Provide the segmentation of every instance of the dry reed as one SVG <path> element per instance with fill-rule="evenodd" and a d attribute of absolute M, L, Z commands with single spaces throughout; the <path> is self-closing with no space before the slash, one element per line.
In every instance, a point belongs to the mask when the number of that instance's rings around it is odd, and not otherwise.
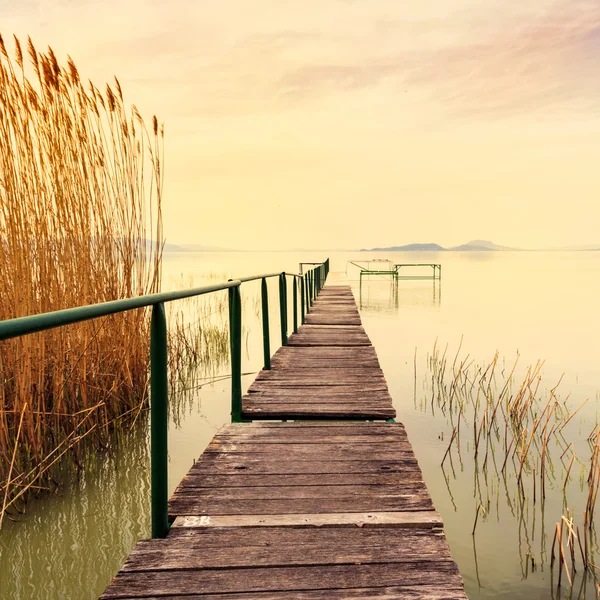
<path fill-rule="evenodd" d="M 91 83 L 84 85 L 71 58 L 62 67 L 50 47 L 45 54 L 37 51 L 30 39 L 27 44 L 28 64 L 16 37 L 14 61 L 0 36 L 0 270 L 3 275 L 0 320 L 159 291 L 162 244 L 161 207 L 163 180 L 163 128 L 154 116 L 150 132 L 134 106 L 127 110 L 118 79 L 103 92 Z M 0 521 L 7 509 L 31 487 L 50 476 L 50 467 L 67 452 L 80 462 L 79 443 L 90 436 L 103 445 L 115 420 L 135 413 L 147 398 L 148 334 L 148 311 L 139 310 L 0 343 L 0 492 L 4 500 Z"/>
<path fill-rule="evenodd" d="M 578 466 L 590 465 L 587 475 L 587 502 L 583 511 L 582 539 L 568 509 L 557 530 L 552 552 L 558 540 L 560 551 L 560 570 L 570 582 L 576 572 L 575 550 L 579 546 L 585 572 L 591 560 L 594 515 L 600 483 L 600 429 L 597 425 L 588 437 L 591 457 L 587 464 L 576 455 L 575 447 L 581 455 L 581 444 L 563 437 L 568 433 L 576 435 L 575 419 L 587 401 L 582 402 L 574 411 L 569 410 L 567 399 L 560 398 L 558 389 L 562 379 L 545 392 L 542 385 L 542 360 L 528 367 L 519 379 L 517 374 L 518 354 L 514 364 L 505 367 L 497 352 L 490 362 L 480 365 L 460 355 L 461 344 L 455 356 L 447 358 L 447 347 L 442 352 L 437 342 L 428 358 L 430 377 L 426 378 L 421 406 L 442 411 L 448 425 L 449 441 L 441 451 L 442 470 L 449 460 L 452 470 L 453 453 L 460 460 L 460 471 L 464 470 L 463 456 L 466 450 L 472 460 L 475 509 L 472 535 L 490 513 L 491 497 L 495 496 L 496 514 L 501 491 L 512 515 L 519 524 L 519 550 L 524 577 L 527 577 L 527 565 L 545 564 L 545 535 L 535 536 L 536 510 L 544 521 L 545 499 L 549 489 L 562 496 L 564 511 L 567 506 L 567 490 Z M 540 541 L 540 553 L 535 557 L 530 543 L 537 537 Z M 526 554 L 521 554 L 521 536 L 524 536 Z M 448 477 L 444 471 L 444 478 L 453 503 Z M 566 561 L 565 547 L 570 555 L 570 567 Z M 586 483 L 581 475 L 581 492 Z"/>

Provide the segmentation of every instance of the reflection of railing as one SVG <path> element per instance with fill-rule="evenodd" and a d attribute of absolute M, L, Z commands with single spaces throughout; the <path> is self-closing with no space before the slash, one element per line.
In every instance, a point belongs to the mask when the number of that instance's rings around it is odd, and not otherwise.
<path fill-rule="evenodd" d="M 242 384 L 241 380 L 242 332 L 242 319 L 240 287 L 243 283 L 261 279 L 264 361 L 264 369 L 270 369 L 270 344 L 267 278 L 278 277 L 279 285 L 281 336 L 282 345 L 287 345 L 288 308 L 287 303 L 287 276 L 293 277 L 293 331 L 298 331 L 298 296 L 300 296 L 301 323 L 325 281 L 329 270 L 329 258 L 305 272 L 301 275 L 283 272 L 247 277 L 219 284 L 175 292 L 160 293 L 7 320 L 0 323 L 0 341 L 141 308 L 152 307 L 150 334 L 151 454 L 152 537 L 165 537 L 169 528 L 167 511 L 168 491 L 167 467 L 168 463 L 167 429 L 168 421 L 167 407 L 168 399 L 167 325 L 164 307 L 165 303 L 228 289 L 231 366 L 231 422 L 242 422 Z"/>
<path fill-rule="evenodd" d="M 376 284 L 384 284 L 385 280 L 376 281 L 367 279 L 364 286 L 362 277 L 359 284 L 359 306 L 361 310 L 372 311 L 388 311 L 397 312 L 400 306 L 404 307 L 411 306 L 440 306 L 442 293 L 441 288 L 441 280 L 437 278 L 427 277 L 407 278 L 419 280 L 425 279 L 432 282 L 432 289 L 427 286 L 407 287 L 398 285 L 398 281 L 393 276 L 384 287 Z"/>

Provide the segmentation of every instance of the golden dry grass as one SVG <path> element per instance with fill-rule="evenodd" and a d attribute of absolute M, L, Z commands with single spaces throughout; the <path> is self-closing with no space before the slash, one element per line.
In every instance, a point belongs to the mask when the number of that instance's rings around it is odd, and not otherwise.
<path fill-rule="evenodd" d="M 127 110 L 118 80 L 102 92 L 91 83 L 84 85 L 71 58 L 62 67 L 51 49 L 39 54 L 29 39 L 26 58 L 17 38 L 13 60 L 0 36 L 0 271 L 3 277 L 0 298 L 0 320 L 149 293 L 159 290 L 162 241 L 161 219 L 163 130 L 154 116 L 150 132 L 134 106 Z M 80 441 L 86 437 L 104 445 L 113 423 L 124 416 L 135 414 L 146 400 L 149 333 L 148 311 L 140 310 L 0 343 L 0 517 L 28 488 L 50 475 L 49 467 L 69 450 L 78 461 Z"/>

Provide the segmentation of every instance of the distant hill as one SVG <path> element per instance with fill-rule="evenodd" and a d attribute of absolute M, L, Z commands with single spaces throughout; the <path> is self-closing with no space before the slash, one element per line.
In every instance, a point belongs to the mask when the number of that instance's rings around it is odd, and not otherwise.
<path fill-rule="evenodd" d="M 381 248 L 363 249 L 359 250 L 362 252 L 379 251 L 445 251 L 445 248 L 437 244 L 433 243 L 415 243 L 402 246 L 396 246 Z"/>
<path fill-rule="evenodd" d="M 367 252 L 376 251 L 380 252 L 387 251 L 428 251 L 432 252 L 447 251 L 511 251 L 519 249 L 498 245 L 490 241 L 484 240 L 471 240 L 468 243 L 453 247 L 445 248 L 435 243 L 414 243 L 406 245 L 366 249 L 361 249 L 361 252 Z"/>
<path fill-rule="evenodd" d="M 471 240 L 465 244 L 455 247 L 450 248 L 450 250 L 482 251 L 513 251 L 519 249 L 498 245 L 490 241 L 484 240 Z"/>

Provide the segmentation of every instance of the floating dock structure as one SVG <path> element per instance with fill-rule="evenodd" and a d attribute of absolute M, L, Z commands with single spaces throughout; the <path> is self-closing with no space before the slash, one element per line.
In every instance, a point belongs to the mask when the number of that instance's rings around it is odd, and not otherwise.
<path fill-rule="evenodd" d="M 348 263 L 360 269 L 360 279 L 362 283 L 363 276 L 378 275 L 385 275 L 389 276 L 396 282 L 403 279 L 408 280 L 433 280 L 441 281 L 442 271 L 442 265 L 438 263 L 395 263 L 387 259 L 372 259 L 374 260 L 361 262 L 348 261 Z M 400 275 L 401 269 L 408 267 L 431 267 L 433 270 L 431 275 Z M 371 262 L 386 264 L 387 268 L 371 268 Z M 366 262 L 366 268 L 364 262 Z"/>
<path fill-rule="evenodd" d="M 178 487 L 168 504 L 170 527 L 166 538 L 139 541 L 101 599 L 145 599 L 243 600 L 391 599 L 466 600 L 462 580 L 445 539 L 442 520 L 434 507 L 403 425 L 392 421 L 396 414 L 377 356 L 364 329 L 349 286 L 333 285 L 322 288 L 300 326 L 270 360 L 270 369 L 263 369 L 242 399 L 242 419 L 253 421 L 223 425 Z"/>

